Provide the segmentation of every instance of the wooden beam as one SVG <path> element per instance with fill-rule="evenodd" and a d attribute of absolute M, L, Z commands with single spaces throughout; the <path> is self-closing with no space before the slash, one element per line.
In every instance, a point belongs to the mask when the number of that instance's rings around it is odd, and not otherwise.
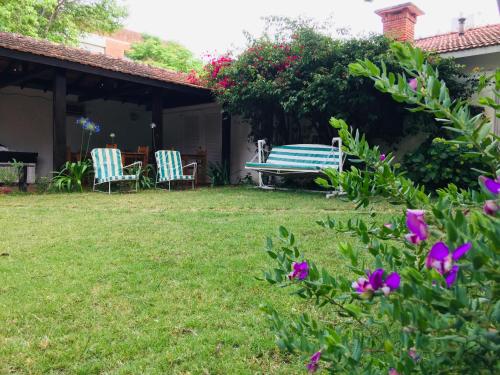
<path fill-rule="evenodd" d="M 16 74 L 16 76 L 8 77 L 4 79 L 0 80 L 0 89 L 9 86 L 15 86 L 24 84 L 29 81 L 38 78 L 51 70 L 45 67 L 43 68 L 38 68 L 30 72 Z"/>
<path fill-rule="evenodd" d="M 66 72 L 61 69 L 57 69 L 54 75 L 53 82 L 53 171 L 59 170 L 66 160 L 66 109 L 67 104 L 66 101 L 67 91 Z"/>
<path fill-rule="evenodd" d="M 43 56 L 25 52 L 17 51 L 8 48 L 0 47 L 0 57 L 5 57 L 18 60 L 41 64 L 63 69 L 76 71 L 89 74 L 136 83 L 169 90 L 181 92 L 195 96 L 200 96 L 208 102 L 213 102 L 214 98 L 210 89 L 187 86 L 179 83 L 169 82 L 159 80 L 120 72 L 108 69 L 100 68 L 76 62 L 63 60 L 52 57 Z"/>
<path fill-rule="evenodd" d="M 122 97 L 133 96 L 145 96 L 149 94 L 150 88 L 146 86 L 143 89 L 135 87 L 126 87 L 122 89 L 119 87 L 113 90 L 96 89 L 93 91 L 91 93 L 79 96 L 78 101 L 80 102 L 84 102 L 99 99 L 103 99 L 110 100 L 116 97 L 119 101 Z"/>
<path fill-rule="evenodd" d="M 230 161 L 231 149 L 231 116 L 225 111 L 222 115 L 222 143 L 221 158 L 222 164 L 227 170 L 229 176 L 230 174 L 230 165 L 231 159 Z"/>
<path fill-rule="evenodd" d="M 154 88 L 152 94 L 152 121 L 156 126 L 153 133 L 153 153 L 157 150 L 161 150 L 163 147 L 163 98 L 161 89 Z"/>

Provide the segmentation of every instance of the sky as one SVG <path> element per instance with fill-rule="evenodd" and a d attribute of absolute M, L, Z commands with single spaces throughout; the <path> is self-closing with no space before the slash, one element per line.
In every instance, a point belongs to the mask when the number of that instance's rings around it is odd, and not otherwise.
<path fill-rule="evenodd" d="M 333 24 L 332 29 L 349 28 L 351 35 L 365 35 L 371 32 L 382 33 L 381 19 L 373 12 L 378 9 L 407 2 L 404 0 L 373 0 L 369 2 L 362 0 L 188 0 L 124 0 L 129 9 L 129 17 L 125 24 L 127 28 L 156 35 L 165 40 L 173 40 L 181 43 L 194 52 L 199 58 L 211 54 L 221 54 L 231 50 L 236 52 L 244 47 L 246 40 L 243 33 L 245 31 L 257 36 L 261 34 L 264 28 L 263 17 L 273 15 L 312 18 L 320 22 L 329 22 Z M 417 20 L 415 32 L 417 38 L 454 31 L 459 16 L 467 17 L 466 27 L 477 26 L 500 22 L 500 18 L 497 0 L 413 0 L 412 2 L 426 13 Z"/>

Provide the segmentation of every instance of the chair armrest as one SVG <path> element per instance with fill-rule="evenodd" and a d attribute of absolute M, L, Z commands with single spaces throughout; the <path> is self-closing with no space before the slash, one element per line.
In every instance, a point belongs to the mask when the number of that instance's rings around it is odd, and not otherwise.
<path fill-rule="evenodd" d="M 125 166 L 122 168 L 124 169 L 137 165 L 142 168 L 142 161 L 137 161 L 133 163 Z"/>
<path fill-rule="evenodd" d="M 189 167 L 197 167 L 197 162 L 192 162 L 192 163 L 185 165 L 182 167 L 183 169 Z"/>

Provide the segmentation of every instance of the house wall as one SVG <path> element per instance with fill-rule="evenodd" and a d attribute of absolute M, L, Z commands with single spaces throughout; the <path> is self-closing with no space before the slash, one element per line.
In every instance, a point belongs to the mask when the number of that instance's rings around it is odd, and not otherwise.
<path fill-rule="evenodd" d="M 468 72 L 479 71 L 488 75 L 493 74 L 500 66 L 500 52 L 491 53 L 477 56 L 467 56 L 463 57 L 455 56 L 456 60 L 459 64 L 463 64 Z M 486 108 L 485 111 L 489 118 L 492 119 L 494 127 L 494 131 L 496 135 L 500 135 L 500 120 L 495 117 L 494 109 Z M 493 97 L 493 87 L 491 86 L 483 91 L 480 96 L 489 96 Z M 477 102 L 478 96 L 477 95 L 472 98 L 473 102 Z M 453 57 L 453 54 L 449 55 Z"/>
<path fill-rule="evenodd" d="M 52 96 L 50 92 L 45 93 L 40 90 L 23 89 L 12 87 L 8 87 L 0 90 L 0 144 L 6 145 L 9 149 L 15 151 L 34 152 L 38 152 L 38 162 L 36 172 L 37 176 L 44 176 L 49 175 L 52 170 L 52 157 L 53 153 L 52 142 Z"/>

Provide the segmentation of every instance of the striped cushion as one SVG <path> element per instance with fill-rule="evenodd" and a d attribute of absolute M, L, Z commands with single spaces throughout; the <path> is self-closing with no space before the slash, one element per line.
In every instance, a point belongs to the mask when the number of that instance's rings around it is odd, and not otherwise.
<path fill-rule="evenodd" d="M 251 168 L 263 169 L 276 170 L 285 170 L 283 169 L 290 170 L 300 170 L 321 171 L 320 167 L 316 166 L 312 166 L 304 165 L 301 166 L 284 164 L 260 163 L 252 163 L 248 162 L 247 164 L 246 162 L 246 167 Z"/>
<path fill-rule="evenodd" d="M 182 175 L 184 176 L 180 176 L 176 178 L 174 179 L 176 180 L 192 180 L 195 178 L 191 175 Z M 163 178 L 159 177 L 158 181 L 162 182 L 164 181 L 168 181 L 172 179 Z"/>
<path fill-rule="evenodd" d="M 246 166 L 250 168 L 281 169 L 314 170 L 319 170 L 327 168 L 333 168 L 338 169 L 339 165 L 339 151 L 337 147 L 325 145 L 305 144 L 298 144 L 294 145 L 289 145 L 273 147 L 265 163 L 246 163 Z"/>
<path fill-rule="evenodd" d="M 183 169 L 182 164 L 181 155 L 179 151 L 160 150 L 155 152 L 155 156 L 157 164 L 158 172 L 158 181 L 186 180 L 192 180 L 194 176 L 187 176 L 183 174 Z"/>
<path fill-rule="evenodd" d="M 137 175 L 123 175 L 121 176 L 112 176 L 100 179 L 98 179 L 99 184 L 100 183 L 114 181 L 126 181 L 135 180 L 137 179 Z"/>

